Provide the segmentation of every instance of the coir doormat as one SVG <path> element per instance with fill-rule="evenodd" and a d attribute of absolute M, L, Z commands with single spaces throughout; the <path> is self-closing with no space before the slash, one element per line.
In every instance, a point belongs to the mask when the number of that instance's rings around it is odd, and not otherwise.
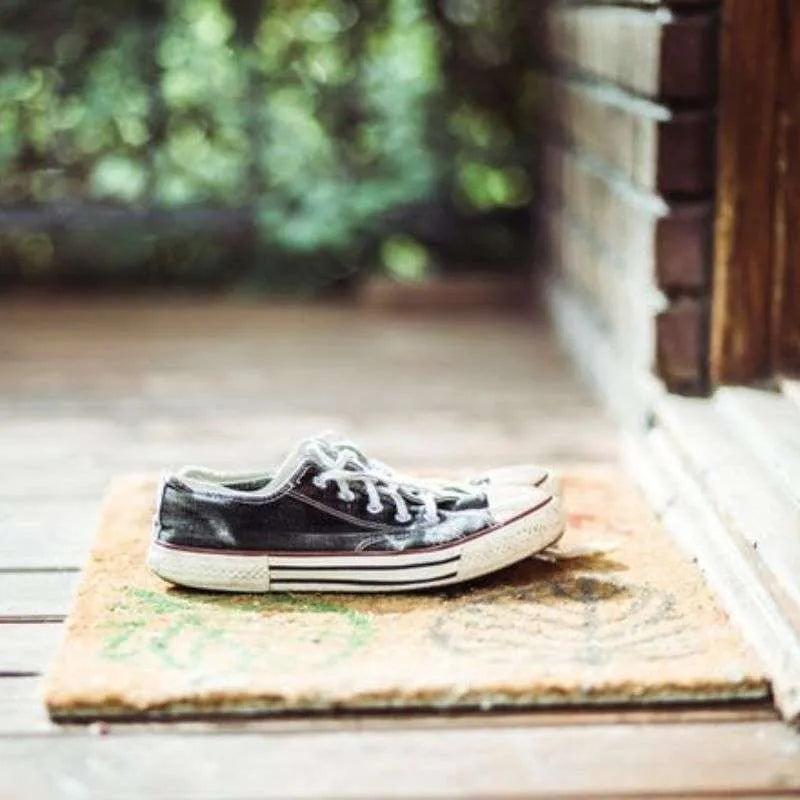
<path fill-rule="evenodd" d="M 568 551 L 599 540 L 619 543 L 612 552 L 550 563 L 533 558 L 470 585 L 404 595 L 217 594 L 173 588 L 148 572 L 144 564 L 153 513 L 155 482 L 152 478 L 124 477 L 113 482 L 104 505 L 100 525 L 62 645 L 46 686 L 46 704 L 55 718 L 167 717 L 311 710 L 660 702 L 762 697 L 768 692 L 764 677 L 750 653 L 711 596 L 694 564 L 670 542 L 636 491 L 616 473 L 576 471 L 565 476 L 569 524 L 561 546 Z"/>

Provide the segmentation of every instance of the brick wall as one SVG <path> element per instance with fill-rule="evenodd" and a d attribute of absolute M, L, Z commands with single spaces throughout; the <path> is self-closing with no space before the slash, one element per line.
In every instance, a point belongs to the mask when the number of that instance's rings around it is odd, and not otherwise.
<path fill-rule="evenodd" d="M 706 383 L 708 291 L 711 250 L 717 19 L 715 3 L 692 0 L 575 3 L 557 0 L 548 7 L 537 26 L 546 60 L 541 72 L 542 109 L 541 200 L 537 213 L 540 250 L 554 281 L 579 297 L 623 362 L 638 370 L 655 372 L 671 391 L 700 392 Z"/>

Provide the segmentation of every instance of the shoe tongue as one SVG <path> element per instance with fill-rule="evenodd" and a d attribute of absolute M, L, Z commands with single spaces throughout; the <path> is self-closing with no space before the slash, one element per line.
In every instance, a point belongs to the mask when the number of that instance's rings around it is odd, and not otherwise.
<path fill-rule="evenodd" d="M 310 451 L 312 440 L 302 440 L 287 455 L 263 490 L 267 494 L 271 494 L 281 487 L 308 465 L 316 462 Z"/>

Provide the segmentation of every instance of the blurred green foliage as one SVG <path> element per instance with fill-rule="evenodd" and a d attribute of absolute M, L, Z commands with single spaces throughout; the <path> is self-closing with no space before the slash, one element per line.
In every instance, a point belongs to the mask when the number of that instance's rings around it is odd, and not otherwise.
<path fill-rule="evenodd" d="M 310 288 L 378 267 L 402 279 L 417 280 L 437 266 L 514 263 L 524 256 L 526 241 L 532 118 L 525 2 L 499 0 L 107 0 L 0 0 L 0 268 L 17 279 L 72 278 L 242 282 L 272 288 Z"/>

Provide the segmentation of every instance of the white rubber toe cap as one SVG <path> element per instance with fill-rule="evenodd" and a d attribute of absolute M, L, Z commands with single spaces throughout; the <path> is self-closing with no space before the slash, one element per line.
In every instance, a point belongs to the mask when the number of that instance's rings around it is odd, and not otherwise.
<path fill-rule="evenodd" d="M 550 500 L 552 496 L 539 489 L 527 486 L 490 485 L 484 488 L 490 512 L 496 524 L 504 524 L 510 520 L 534 509 L 544 506 Z"/>
<path fill-rule="evenodd" d="M 534 487 L 558 498 L 562 497 L 563 491 L 561 479 L 552 469 L 538 464 L 520 464 L 493 469 L 471 478 L 470 482 L 488 486 L 517 486 Z"/>

